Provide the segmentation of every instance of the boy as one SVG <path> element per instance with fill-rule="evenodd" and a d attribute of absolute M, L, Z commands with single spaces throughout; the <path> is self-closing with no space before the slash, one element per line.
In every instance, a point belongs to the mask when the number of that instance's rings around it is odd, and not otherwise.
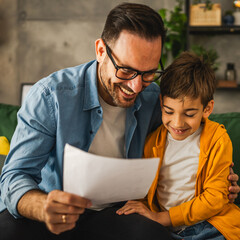
<path fill-rule="evenodd" d="M 183 52 L 166 70 L 162 78 L 160 86 L 161 91 L 162 125 L 147 138 L 144 151 L 144 157 L 160 157 L 159 169 L 147 197 L 148 209 L 142 202 L 130 201 L 123 207 L 116 212 L 120 215 L 124 214 L 139 213 L 170 228 L 173 239 L 205 239 L 220 239 L 238 240 L 240 235 L 240 209 L 228 200 L 228 190 L 229 183 L 227 179 L 232 156 L 232 147 L 230 139 L 223 126 L 207 119 L 213 109 L 214 104 L 213 95 L 215 87 L 215 78 L 214 73 L 209 64 L 202 59 L 188 52 Z"/>

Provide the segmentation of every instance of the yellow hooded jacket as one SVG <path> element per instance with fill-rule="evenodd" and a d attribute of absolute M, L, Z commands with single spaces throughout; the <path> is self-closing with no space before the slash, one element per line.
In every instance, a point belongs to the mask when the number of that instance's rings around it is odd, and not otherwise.
<path fill-rule="evenodd" d="M 234 203 L 229 203 L 228 196 L 228 188 L 230 184 L 227 178 L 229 174 L 229 167 L 232 161 L 232 143 L 223 125 L 217 123 L 206 119 L 204 125 L 200 138 L 200 148 L 199 163 L 195 188 L 195 197 L 191 200 L 169 209 L 169 213 L 173 227 L 184 225 L 192 225 L 201 221 L 206 220 L 221 232 L 227 240 L 240 240 L 240 210 Z M 144 157 L 159 157 L 160 161 L 157 173 L 150 189 L 148 193 L 147 200 L 149 208 L 155 212 L 162 211 L 157 201 L 156 194 L 159 173 L 162 163 L 166 143 L 167 129 L 162 125 L 147 138 L 144 150 Z"/>

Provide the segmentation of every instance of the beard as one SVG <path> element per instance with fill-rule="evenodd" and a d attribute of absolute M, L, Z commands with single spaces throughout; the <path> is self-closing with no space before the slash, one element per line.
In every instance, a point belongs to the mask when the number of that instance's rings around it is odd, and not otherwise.
<path fill-rule="evenodd" d="M 100 96 L 104 99 L 104 101 L 111 105 L 113 105 L 119 107 L 127 108 L 132 106 L 134 103 L 137 96 L 135 94 L 133 98 L 125 98 L 121 93 L 122 89 L 121 91 L 120 85 L 123 88 L 130 90 L 128 91 L 133 91 L 126 86 L 122 83 L 113 83 L 112 78 L 107 76 L 106 72 L 104 70 L 104 65 L 106 70 L 106 63 L 102 63 L 104 64 L 101 66 L 99 66 L 99 84 L 102 85 L 98 87 L 102 87 L 103 93 L 104 96 Z"/>

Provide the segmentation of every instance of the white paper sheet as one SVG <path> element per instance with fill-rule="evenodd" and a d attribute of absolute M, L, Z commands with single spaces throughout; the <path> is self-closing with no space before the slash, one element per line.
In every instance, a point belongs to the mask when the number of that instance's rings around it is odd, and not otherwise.
<path fill-rule="evenodd" d="M 91 200 L 93 205 L 98 205 L 135 199 L 139 199 L 145 197 L 153 181 L 157 171 L 159 160 L 158 158 L 142 159 L 125 159 L 104 157 L 85 152 L 75 147 L 66 144 L 64 152 L 64 174 L 63 179 L 64 187 L 64 191 L 76 194 Z"/>

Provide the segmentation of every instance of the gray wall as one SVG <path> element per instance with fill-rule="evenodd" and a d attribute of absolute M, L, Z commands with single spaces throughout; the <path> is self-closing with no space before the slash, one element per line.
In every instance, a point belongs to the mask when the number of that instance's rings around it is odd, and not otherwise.
<path fill-rule="evenodd" d="M 123 1 L 117 0 L 90 0 L 86 1 L 82 0 L 0 0 L 0 103 L 20 105 L 20 91 L 21 83 L 33 83 L 59 69 L 80 64 L 95 58 L 94 42 L 100 36 L 108 11 Z M 201 38 L 193 39 L 193 41 L 199 41 L 203 39 L 204 44 L 217 45 L 222 64 L 220 69 L 217 75 L 221 77 L 225 69 L 225 62 L 230 61 L 237 63 L 238 73 L 238 81 L 240 78 L 240 65 L 239 61 L 240 49 L 238 51 L 240 35 L 233 36 L 218 36 L 214 39 L 207 36 Z M 215 112 L 223 112 L 229 111 L 229 104 L 234 111 L 240 111 L 240 92 L 224 92 L 216 93 L 216 105 Z M 152 7 L 157 10 L 164 7 L 170 9 L 175 5 L 175 0 L 149 0 L 135 1 L 133 0 L 125 2 L 133 2 L 144 3 Z M 230 1 L 224 0 L 224 8 L 228 8 Z"/>

